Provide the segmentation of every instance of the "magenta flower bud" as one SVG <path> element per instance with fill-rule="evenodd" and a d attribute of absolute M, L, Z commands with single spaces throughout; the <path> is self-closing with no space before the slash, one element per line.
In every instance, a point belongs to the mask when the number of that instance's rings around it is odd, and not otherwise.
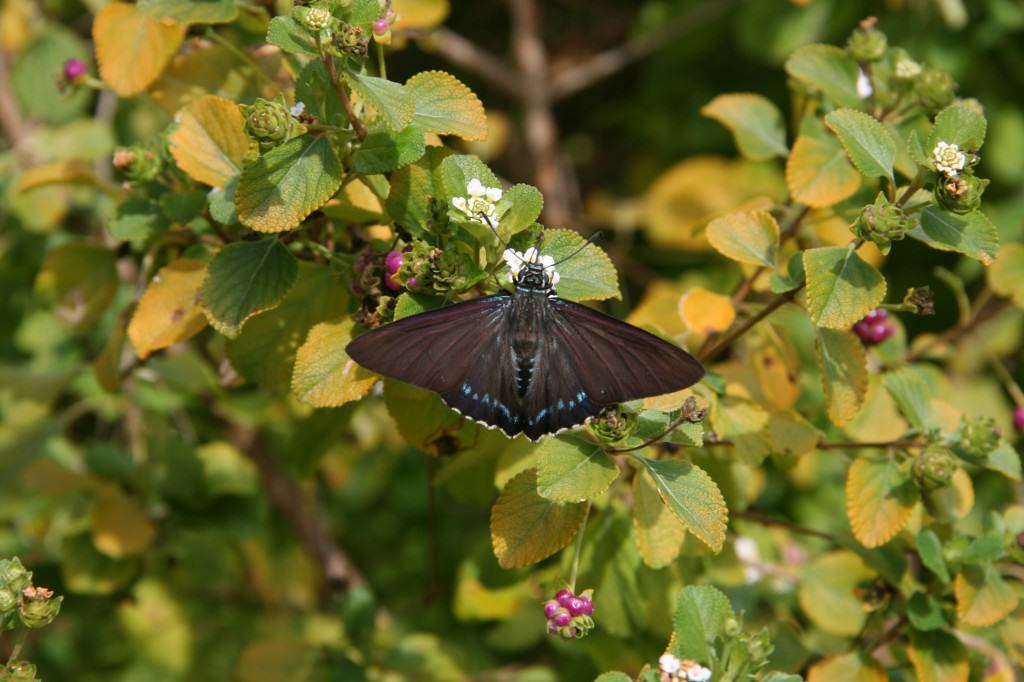
<path fill-rule="evenodd" d="M 564 589 L 555 594 L 555 599 L 558 603 L 564 607 L 568 607 L 568 601 L 575 596 L 572 591 L 567 589 Z"/>
<path fill-rule="evenodd" d="M 882 308 L 876 308 L 868 313 L 864 318 L 853 325 L 853 332 L 867 345 L 876 345 L 883 342 L 895 333 L 895 326 L 889 318 L 889 312 Z"/>
<path fill-rule="evenodd" d="M 398 272 L 402 265 L 403 261 L 402 253 L 397 251 L 391 251 L 384 257 L 384 265 L 386 273 L 390 275 L 393 275 Z"/>
<path fill-rule="evenodd" d="M 593 604 L 592 600 L 586 597 L 580 597 L 580 599 L 583 603 L 582 604 L 579 612 L 574 615 L 586 615 L 588 616 L 593 614 Z"/>
<path fill-rule="evenodd" d="M 387 18 L 380 18 L 373 22 L 373 30 L 374 34 L 378 35 L 382 35 L 386 34 L 389 30 L 390 26 L 389 22 Z"/>
<path fill-rule="evenodd" d="M 66 81 L 73 82 L 78 80 L 86 75 L 87 71 L 87 67 L 83 61 L 75 58 L 70 58 L 63 63 L 63 76 Z"/>
<path fill-rule="evenodd" d="M 389 8 L 386 13 L 386 18 L 387 20 L 392 22 L 396 19 L 397 15 L 395 11 L 393 9 Z"/>
<path fill-rule="evenodd" d="M 547 629 L 549 634 L 557 634 L 558 632 L 558 628 L 553 622 L 549 621 L 548 624 Z"/>
<path fill-rule="evenodd" d="M 556 626 L 561 627 L 567 626 L 571 622 L 572 618 L 571 614 L 567 611 L 561 610 L 560 612 L 556 613 L 551 620 Z"/>
<path fill-rule="evenodd" d="M 583 612 L 584 606 L 584 602 L 581 598 L 577 597 L 573 597 L 569 599 L 566 608 L 568 608 L 570 612 L 573 616 L 579 615 Z"/>
<path fill-rule="evenodd" d="M 560 607 L 560 604 L 554 600 L 550 600 L 544 604 L 544 614 L 546 618 L 551 619 L 555 614 Z"/>
<path fill-rule="evenodd" d="M 398 282 L 394 279 L 392 274 L 386 273 L 384 277 L 384 282 L 387 287 L 393 291 L 399 292 L 403 290 L 403 286 Z"/>
<path fill-rule="evenodd" d="M 410 290 L 416 290 L 418 285 L 417 286 L 417 281 L 416 277 L 410 277 L 407 281 L 407 288 Z"/>
<path fill-rule="evenodd" d="M 1024 405 L 1016 407 L 1013 413 L 1013 423 L 1016 429 L 1021 432 L 1024 432 Z"/>

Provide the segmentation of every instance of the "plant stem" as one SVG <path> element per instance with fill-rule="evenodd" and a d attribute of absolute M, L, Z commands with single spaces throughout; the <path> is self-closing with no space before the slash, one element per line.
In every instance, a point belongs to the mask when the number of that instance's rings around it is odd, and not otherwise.
<path fill-rule="evenodd" d="M 575 594 L 579 563 L 582 549 L 584 536 L 592 505 L 592 501 L 588 500 L 584 518 L 577 536 L 577 541 L 572 564 L 569 589 Z"/>
<path fill-rule="evenodd" d="M 386 79 L 387 77 L 387 73 L 384 52 L 384 45 L 378 42 L 376 45 L 378 67 L 379 77 Z"/>
<path fill-rule="evenodd" d="M 835 537 L 829 533 L 805 527 L 785 520 L 772 518 L 755 511 L 749 510 L 733 512 L 732 516 L 736 518 L 742 518 L 764 526 L 784 528 L 793 532 L 814 537 L 832 542 L 835 542 Z"/>
<path fill-rule="evenodd" d="M 351 101 L 342 83 L 339 78 L 334 64 L 333 59 L 330 55 L 323 55 L 322 60 L 327 69 L 329 78 L 342 104 L 348 118 L 352 125 L 358 139 L 361 141 L 365 139 L 367 135 L 367 129 L 364 123 L 360 120 L 355 112 Z"/>
<path fill-rule="evenodd" d="M 699 359 L 706 363 L 730 346 L 733 342 L 765 318 L 784 304 L 793 300 L 798 292 L 806 286 L 806 280 L 794 289 L 778 296 L 755 315 L 721 339 L 718 343 L 709 350 L 701 354 Z"/>
<path fill-rule="evenodd" d="M 17 660 L 26 641 L 29 632 L 29 628 L 21 628 L 11 652 L 11 653 L 5 665 L 5 671 L 9 669 L 13 663 Z"/>

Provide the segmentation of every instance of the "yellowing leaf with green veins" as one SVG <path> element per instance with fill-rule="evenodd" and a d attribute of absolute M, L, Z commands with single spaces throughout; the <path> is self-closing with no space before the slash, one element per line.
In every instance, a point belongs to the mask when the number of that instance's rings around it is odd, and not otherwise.
<path fill-rule="evenodd" d="M 565 547 L 572 541 L 586 514 L 586 505 L 578 503 L 557 503 L 539 496 L 537 492 L 537 472 L 532 468 L 521 473 L 507 483 L 492 508 L 490 522 L 493 552 L 502 568 L 520 568 L 536 563 Z"/>
<path fill-rule="evenodd" d="M 871 455 L 858 458 L 850 467 L 846 484 L 847 514 L 855 537 L 865 546 L 871 548 L 885 544 L 905 527 L 919 499 L 918 491 L 909 474 L 900 470 L 898 463 L 889 455 Z"/>
<path fill-rule="evenodd" d="M 377 381 L 377 376 L 355 363 L 345 352 L 345 347 L 352 338 L 355 325 L 353 321 L 346 319 L 338 322 L 327 322 L 318 324 L 311 329 L 304 344 L 298 349 L 292 380 L 292 391 L 301 400 L 316 407 L 336 407 L 348 402 L 359 399 L 366 395 Z"/>
<path fill-rule="evenodd" d="M 771 414 L 767 427 L 768 437 L 774 451 L 789 456 L 799 456 L 814 451 L 822 438 L 820 431 L 798 413 L 791 410 L 780 410 Z"/>
<path fill-rule="evenodd" d="M 982 566 L 974 565 L 965 566 L 954 582 L 954 591 L 956 598 L 958 619 L 965 625 L 976 627 L 987 627 L 1000 621 L 1016 609 L 1019 599 L 1017 592 L 1002 577 L 992 564 L 986 564 Z"/>
<path fill-rule="evenodd" d="M 656 486 L 647 471 L 639 471 L 633 480 L 633 521 L 634 531 L 640 555 L 645 564 L 654 569 L 658 569 L 668 565 L 679 555 L 686 533 L 685 526 L 672 512 L 661 498 Z"/>
<path fill-rule="evenodd" d="M 720 490 L 712 478 L 701 468 L 689 462 L 680 460 L 651 460 L 640 456 L 640 459 L 669 509 L 678 517 L 687 530 L 703 542 L 716 553 L 720 551 L 724 542 L 728 511 Z"/>
<path fill-rule="evenodd" d="M 999 248 L 999 236 L 995 226 L 980 210 L 961 215 L 945 211 L 936 206 L 927 206 L 920 212 L 920 223 L 907 234 L 938 250 L 958 252 L 980 261 L 984 265 L 991 265 Z"/>
<path fill-rule="evenodd" d="M 785 71 L 794 79 L 804 85 L 821 92 L 838 107 L 859 107 L 863 101 L 857 90 L 858 64 L 842 49 L 832 45 L 806 45 L 795 50 L 785 63 Z"/>
<path fill-rule="evenodd" d="M 679 316 L 689 330 L 702 335 L 723 331 L 729 328 L 735 319 L 736 312 L 730 297 L 706 290 L 700 287 L 692 287 L 679 299 L 678 308 Z"/>
<path fill-rule="evenodd" d="M 784 121 L 781 113 L 775 105 L 765 97 L 754 94 L 739 93 L 719 95 L 701 109 L 702 114 L 717 121 L 730 130 L 733 135 L 737 148 L 744 157 L 754 161 L 762 161 L 788 154 Z"/>
<path fill-rule="evenodd" d="M 884 668 L 874 659 L 864 652 L 854 652 L 845 654 L 835 655 L 822 660 L 812 665 L 808 673 L 807 682 L 887 682 L 889 677 Z"/>
<path fill-rule="evenodd" d="M 399 131 L 412 123 L 416 110 L 416 99 L 403 85 L 381 78 L 347 72 L 343 75 L 346 81 L 363 101 L 370 106 L 382 123 L 392 130 Z"/>
<path fill-rule="evenodd" d="M 830 136 L 821 138 L 803 135 L 796 140 L 786 165 L 786 180 L 794 200 L 814 208 L 827 208 L 853 195 L 860 186 L 861 176 L 851 164 L 842 146 L 836 138 Z"/>
<path fill-rule="evenodd" d="M 859 633 L 867 616 L 861 601 L 853 592 L 858 584 L 875 576 L 874 572 L 867 567 L 861 558 L 851 551 L 843 549 L 820 555 L 803 568 L 803 579 L 800 584 L 797 595 L 801 609 L 815 625 L 830 634 L 842 637 L 853 637 Z"/>
<path fill-rule="evenodd" d="M 178 113 L 180 120 L 176 129 L 168 138 L 169 148 L 177 166 L 195 180 L 214 187 L 223 188 L 229 180 L 238 175 L 249 146 L 249 139 L 244 131 L 245 121 L 238 105 L 229 100 L 211 95 L 205 95 L 192 102 Z"/>
<path fill-rule="evenodd" d="M 100 76 L 119 96 L 130 96 L 140 93 L 155 81 L 173 55 L 177 52 L 185 33 L 185 27 L 172 21 L 157 19 L 135 5 L 119 2 L 113 2 L 104 6 L 96 15 L 92 30 L 93 40 L 95 44 Z"/>
<path fill-rule="evenodd" d="M 969 678 L 969 665 L 967 648 L 954 636 L 940 630 L 933 630 L 926 632 L 911 628 L 909 645 L 907 651 L 918 680 L 922 682 L 967 682 Z"/>
<path fill-rule="evenodd" d="M 892 177 L 896 151 L 896 142 L 887 128 L 870 115 L 850 109 L 840 109 L 827 114 L 824 119 L 826 124 L 838 137 L 853 164 L 861 174 L 867 177 Z"/>
<path fill-rule="evenodd" d="M 191 666 L 193 635 L 191 626 L 178 598 L 161 582 L 154 578 L 145 578 L 134 585 L 131 599 L 126 599 L 118 608 L 118 618 L 121 626 L 128 636 L 129 642 L 139 657 L 174 676 L 182 676 Z"/>
<path fill-rule="evenodd" d="M 767 211 L 748 211 L 728 214 L 711 221 L 706 228 L 708 241 L 717 251 L 728 258 L 744 263 L 774 268 L 779 242 L 779 227 L 775 219 Z"/>
<path fill-rule="evenodd" d="M 446 19 L 450 11 L 450 0 L 393 0 L 392 7 L 398 16 L 398 20 L 392 30 L 417 29 L 428 29 L 436 27 Z"/>
<path fill-rule="evenodd" d="M 803 257 L 807 281 L 806 293 L 808 313 L 817 326 L 832 329 L 847 329 L 881 303 L 886 293 L 886 282 L 877 269 L 867 263 L 854 251 L 845 247 L 822 247 L 805 250 Z"/>
<path fill-rule="evenodd" d="M 231 22 L 237 15 L 238 11 L 233 0 L 139 0 L 138 8 L 159 19 L 167 19 L 182 24 L 215 24 Z"/>
<path fill-rule="evenodd" d="M 138 554 L 144 551 L 150 546 L 156 535 L 156 529 L 138 502 L 123 493 L 114 486 L 101 491 L 95 503 L 91 517 L 93 543 L 98 551 L 107 556 L 116 559 Z"/>
<path fill-rule="evenodd" d="M 206 273 L 206 262 L 187 259 L 179 259 L 162 268 L 150 283 L 140 300 L 128 326 L 128 336 L 139 358 L 144 359 L 154 351 L 165 348 L 190 338 L 206 326 L 207 320 L 199 307 L 199 291 Z"/>
<path fill-rule="evenodd" d="M 997 259 L 986 271 L 989 286 L 996 293 L 1011 299 L 1019 308 L 1024 308 L 1024 244 L 1008 244 L 999 250 Z"/>
<path fill-rule="evenodd" d="M 487 117 L 481 101 L 467 86 L 450 74 L 440 71 L 427 71 L 416 74 L 405 83 L 405 89 L 412 94 L 416 101 L 413 122 L 427 132 L 443 135 L 455 135 L 466 140 L 484 140 L 487 135 Z"/>
<path fill-rule="evenodd" d="M 25 192 L 44 186 L 60 184 L 80 184 L 97 186 L 101 183 L 96 176 L 94 166 L 91 162 L 81 159 L 64 159 L 41 164 L 28 169 L 21 174 L 18 186 L 19 192 Z"/>
<path fill-rule="evenodd" d="M 581 249 L 586 241 L 580 234 L 572 230 L 558 229 L 545 230 L 542 253 L 553 257 L 556 262 L 565 260 L 555 266 L 560 278 L 556 288 L 559 296 L 572 301 L 601 300 L 620 297 L 617 272 L 609 257 L 601 248 L 592 243 Z"/>
<path fill-rule="evenodd" d="M 257 241 L 242 241 L 227 245 L 210 261 L 200 295 L 200 303 L 212 325 L 224 335 L 233 338 L 239 334 L 245 321 L 254 315 L 273 308 L 282 300 L 294 284 L 298 273 L 298 262 L 283 243 L 274 236 Z"/>
<path fill-rule="evenodd" d="M 829 418 L 834 424 L 841 426 L 851 421 L 861 409 L 868 387 L 867 355 L 863 345 L 852 332 L 819 329 L 816 347 L 818 360 Z"/>
<path fill-rule="evenodd" d="M 275 233 L 294 229 L 311 213 L 325 204 L 341 185 L 343 170 L 335 150 L 326 136 L 309 134 L 293 139 L 263 154 L 255 161 L 247 165 L 242 172 L 235 194 L 235 201 L 239 217 L 243 224 L 260 232 Z"/>
<path fill-rule="evenodd" d="M 618 468 L 599 444 L 568 437 L 551 437 L 543 440 L 536 448 L 538 458 L 537 473 L 537 491 L 540 496 L 556 502 L 578 502 L 593 498 L 605 492 L 618 476 Z"/>
<path fill-rule="evenodd" d="M 81 241 L 73 241 L 54 248 L 46 256 L 36 278 L 36 289 L 39 294 L 57 305 L 57 315 L 63 322 L 74 327 L 84 327 L 94 322 L 107 309 L 117 292 L 119 280 L 116 268 L 116 255 L 113 251 Z"/>

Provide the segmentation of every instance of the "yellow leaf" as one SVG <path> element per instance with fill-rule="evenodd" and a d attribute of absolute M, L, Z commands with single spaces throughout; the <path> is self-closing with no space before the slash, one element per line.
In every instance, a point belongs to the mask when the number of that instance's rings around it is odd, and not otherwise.
<path fill-rule="evenodd" d="M 987 270 L 988 283 L 992 290 L 1001 295 L 1012 299 L 1018 307 L 1024 308 L 1024 244 L 1009 244 L 1002 247 L 999 251 L 996 260 Z"/>
<path fill-rule="evenodd" d="M 953 474 L 951 485 L 939 488 L 928 493 L 929 508 L 935 516 L 941 520 L 954 521 L 962 518 L 968 514 L 973 507 L 975 499 L 972 481 L 969 474 L 962 469 L 957 469 Z"/>
<path fill-rule="evenodd" d="M 800 366 L 800 356 L 789 340 L 770 324 L 757 326 L 744 337 L 742 357 L 744 364 L 749 366 L 756 381 L 756 386 L 752 386 L 758 399 L 772 407 L 781 409 L 791 406 L 800 395 L 800 387 L 798 381 Z"/>
<path fill-rule="evenodd" d="M 23 192 L 43 186 L 58 184 L 84 184 L 89 185 L 96 184 L 97 180 L 92 163 L 81 159 L 64 159 L 39 165 L 25 171 L 20 177 L 19 190 Z"/>
<path fill-rule="evenodd" d="M 249 140 L 244 131 L 244 118 L 237 104 L 229 100 L 211 95 L 206 95 L 195 100 L 179 112 L 180 121 L 178 127 L 168 138 L 171 153 L 178 167 L 194 179 L 213 187 L 222 187 L 240 172 L 241 165 L 249 146 Z"/>
<path fill-rule="evenodd" d="M 981 566 L 967 565 L 955 580 L 954 585 L 957 607 L 957 617 L 966 625 L 976 627 L 986 627 L 997 623 L 1016 609 L 1019 599 L 1016 591 L 1008 585 L 992 565 Z"/>
<path fill-rule="evenodd" d="M 504 568 L 521 568 L 540 561 L 568 545 L 575 535 L 586 513 L 586 505 L 579 503 L 556 503 L 541 497 L 537 492 L 537 476 L 535 468 L 521 473 L 507 483 L 492 508 L 490 523 L 493 550 L 500 566 Z"/>
<path fill-rule="evenodd" d="M 467 558 L 460 564 L 457 572 L 456 587 L 452 609 L 457 619 L 463 622 L 473 620 L 505 620 L 513 617 L 526 604 L 533 609 L 533 601 L 530 582 L 524 581 L 501 586 L 490 587 L 481 581 L 481 568 L 478 562 L 471 558 Z"/>
<path fill-rule="evenodd" d="M 714 332 L 720 332 L 728 329 L 735 319 L 735 310 L 729 297 L 709 291 L 700 287 L 693 287 L 679 299 L 678 308 L 679 316 L 687 327 L 694 332 L 704 335 Z"/>
<path fill-rule="evenodd" d="M 351 338 L 356 324 L 348 318 L 340 321 L 319 323 L 311 329 L 304 344 L 298 349 L 292 379 L 292 391 L 301 400 L 316 407 L 335 407 L 361 398 L 369 392 L 379 378 L 355 363 L 344 350 Z"/>
<path fill-rule="evenodd" d="M 786 180 L 794 199 L 813 208 L 823 208 L 831 206 L 853 195 L 860 186 L 860 175 L 850 163 L 844 150 L 836 138 L 830 136 L 819 138 L 802 135 L 797 138 L 786 164 Z"/>
<path fill-rule="evenodd" d="M 421 29 L 429 29 L 440 25 L 447 17 L 450 11 L 450 5 L 449 0 L 393 0 L 392 7 L 398 16 L 398 20 L 392 30 Z"/>
<path fill-rule="evenodd" d="M 865 547 L 877 547 L 889 541 L 907 524 L 918 500 L 918 492 L 909 475 L 900 471 L 899 465 L 889 456 L 864 456 L 854 461 L 849 470 L 846 486 L 847 512 L 854 535 Z"/>
<path fill-rule="evenodd" d="M 92 32 L 99 64 L 100 77 L 120 96 L 130 96 L 142 92 L 160 75 L 167 63 L 176 52 L 184 37 L 185 27 L 170 21 L 157 19 L 130 4 L 118 2 L 113 2 L 104 6 L 96 15 Z"/>
<path fill-rule="evenodd" d="M 814 664 L 808 672 L 807 682 L 887 682 L 888 676 L 880 664 L 873 659 L 862 653 L 848 653 L 827 658 Z"/>
<path fill-rule="evenodd" d="M 852 332 L 818 328 L 817 354 L 822 373 L 822 380 L 830 420 L 840 427 L 853 419 L 861 409 L 868 386 L 867 360 L 866 351 L 857 337 Z"/>
<path fill-rule="evenodd" d="M 138 658 L 145 659 L 176 677 L 181 678 L 191 666 L 192 642 L 192 628 L 176 596 L 171 593 L 163 583 L 153 578 L 145 578 L 134 586 L 132 600 L 127 600 L 119 606 L 118 613 L 120 623 L 129 636 L 134 653 Z"/>
<path fill-rule="evenodd" d="M 663 412 L 671 412 L 680 408 L 694 393 L 691 387 L 674 392 L 657 396 L 653 396 L 643 399 L 642 410 L 657 410 Z"/>
<path fill-rule="evenodd" d="M 775 219 L 766 211 L 746 211 L 726 214 L 711 221 L 707 226 L 706 233 L 709 242 L 714 249 L 728 258 L 744 263 L 774 268 L 777 249 L 779 244 L 779 227 Z"/>
<path fill-rule="evenodd" d="M 962 643 L 952 635 L 938 630 L 926 632 L 910 629 L 910 641 L 907 652 L 915 671 L 918 682 L 967 682 L 969 675 L 969 663 L 966 650 Z"/>
<path fill-rule="evenodd" d="M 301 682 L 309 679 L 315 657 L 306 643 L 301 640 L 282 634 L 259 640 L 248 644 L 239 656 L 235 671 L 236 679 L 240 682 Z"/>
<path fill-rule="evenodd" d="M 119 283 L 116 267 L 116 255 L 113 251 L 81 241 L 72 241 L 55 248 L 47 254 L 37 276 L 36 287 L 41 295 L 54 301 L 57 305 L 57 316 L 66 324 L 76 327 L 84 327 L 94 322 L 107 309 L 117 292 Z"/>
<path fill-rule="evenodd" d="M 844 425 L 844 431 L 852 440 L 871 441 L 883 441 L 899 439 L 910 428 L 899 412 L 896 404 L 891 395 L 884 387 L 879 374 L 870 375 L 868 388 L 860 410 L 853 419 Z"/>
<path fill-rule="evenodd" d="M 168 347 L 191 337 L 203 329 L 208 322 L 198 306 L 199 292 L 206 270 L 206 263 L 188 259 L 179 259 L 162 268 L 146 289 L 128 326 L 128 336 L 139 358 L 143 359 L 156 350 Z"/>
<path fill-rule="evenodd" d="M 798 600 L 801 608 L 815 625 L 828 633 L 844 637 L 855 637 L 863 626 L 866 616 L 861 600 L 853 592 L 860 582 L 870 579 L 874 574 L 854 552 L 847 550 L 837 550 L 818 557 L 804 569 L 803 579 L 798 590 Z"/>
<path fill-rule="evenodd" d="M 640 557 L 650 568 L 657 569 L 669 565 L 679 555 L 686 533 L 685 527 L 676 515 L 666 505 L 647 471 L 641 471 L 634 477 L 633 488 L 633 524 Z"/>
<path fill-rule="evenodd" d="M 674 282 L 658 279 L 649 285 L 640 301 L 627 318 L 628 323 L 638 326 L 651 326 L 670 336 L 678 336 L 684 334 L 687 330 L 678 314 L 678 306 L 680 298 L 685 290 L 681 283 Z"/>
<path fill-rule="evenodd" d="M 771 413 L 768 425 L 768 437 L 772 445 L 773 451 L 790 456 L 798 456 L 814 451 L 821 438 L 820 432 L 809 422 L 798 413 L 791 410 L 781 410 Z"/>
<path fill-rule="evenodd" d="M 155 528 L 138 502 L 122 493 L 113 486 L 102 491 L 96 501 L 92 514 L 92 530 L 93 542 L 97 550 L 110 557 L 116 559 L 131 555 L 139 554 L 149 547 L 155 536 Z"/>

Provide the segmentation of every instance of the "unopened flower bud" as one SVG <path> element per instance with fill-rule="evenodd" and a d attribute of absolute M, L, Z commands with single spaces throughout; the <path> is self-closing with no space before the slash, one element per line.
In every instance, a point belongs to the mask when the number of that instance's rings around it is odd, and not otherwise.
<path fill-rule="evenodd" d="M 72 58 L 65 61 L 63 65 L 62 72 L 64 80 L 68 83 L 74 83 L 78 81 L 87 74 L 87 66 L 81 59 Z"/>
<path fill-rule="evenodd" d="M 1024 405 L 1016 407 L 1013 412 L 1012 419 L 1015 428 L 1020 432 L 1024 433 Z"/>
<path fill-rule="evenodd" d="M 37 670 L 34 665 L 26 661 L 11 661 L 0 672 L 0 679 L 4 682 L 39 682 L 37 675 Z"/>
<path fill-rule="evenodd" d="M 629 436 L 634 427 L 634 420 L 631 415 L 622 410 L 618 405 L 606 407 L 589 423 L 589 429 L 603 441 L 614 443 L 622 440 Z"/>
<path fill-rule="evenodd" d="M 869 62 L 878 60 L 884 55 L 887 47 L 887 37 L 876 28 L 877 21 L 875 17 L 869 17 L 860 23 L 859 27 L 853 31 L 847 43 L 847 50 L 854 59 L 860 62 Z"/>
<path fill-rule="evenodd" d="M 32 573 L 26 570 L 18 558 L 15 557 L 9 560 L 6 559 L 0 560 L 0 589 L 11 590 L 17 594 L 31 583 Z"/>
<path fill-rule="evenodd" d="M 916 314 L 925 315 L 935 315 L 934 298 L 934 294 L 929 286 L 909 288 L 903 301 L 904 305 L 911 307 Z"/>
<path fill-rule="evenodd" d="M 19 615 L 22 622 L 27 628 L 38 628 L 47 625 L 58 615 L 63 598 L 62 596 L 55 597 L 52 591 L 42 587 L 27 586 L 23 589 L 21 602 L 19 606 Z"/>
<path fill-rule="evenodd" d="M 938 111 L 948 105 L 953 99 L 956 85 L 951 75 L 947 72 L 931 68 L 927 68 L 916 79 L 914 83 L 914 91 L 920 99 L 922 106 L 931 111 Z"/>
<path fill-rule="evenodd" d="M 986 417 L 978 417 L 971 419 L 964 418 L 961 426 L 960 437 L 960 447 L 969 457 L 978 458 L 983 458 L 990 454 L 998 445 L 1000 435 L 993 419 Z"/>
<path fill-rule="evenodd" d="M 944 208 L 954 213 L 961 214 L 969 213 L 980 208 L 982 196 L 990 181 L 986 179 L 977 177 L 969 172 L 941 178 L 935 184 L 934 195 L 938 204 Z"/>
<path fill-rule="evenodd" d="M 348 24 L 343 24 L 334 37 L 334 46 L 340 51 L 358 57 L 362 57 L 367 54 L 368 46 L 368 40 L 361 27 Z"/>
<path fill-rule="evenodd" d="M 294 120 L 288 108 L 277 102 L 259 98 L 253 104 L 244 107 L 246 126 L 246 132 L 260 143 L 261 148 L 265 150 L 287 140 L 293 130 Z"/>
<path fill-rule="evenodd" d="M 858 238 L 875 243 L 883 253 L 888 253 L 891 248 L 891 242 L 903 239 L 910 226 L 910 220 L 900 206 L 888 200 L 884 193 L 879 192 L 873 204 L 865 206 L 852 227 L 853 232 Z"/>
<path fill-rule="evenodd" d="M 915 480 L 922 489 L 927 491 L 934 490 L 949 485 L 956 467 L 953 456 L 946 448 L 935 446 L 926 449 L 917 456 L 912 465 L 912 470 Z"/>

